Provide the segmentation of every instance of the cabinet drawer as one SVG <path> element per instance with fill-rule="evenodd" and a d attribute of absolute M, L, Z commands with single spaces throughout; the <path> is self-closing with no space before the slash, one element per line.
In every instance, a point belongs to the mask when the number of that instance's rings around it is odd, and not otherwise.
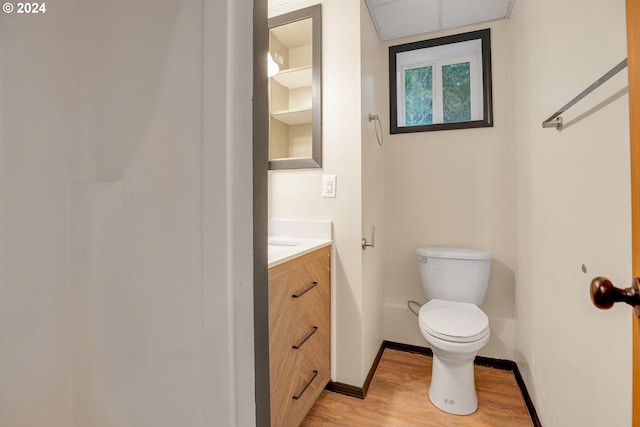
<path fill-rule="evenodd" d="M 295 323 L 287 325 L 280 324 L 278 328 L 270 333 L 270 374 L 271 390 L 276 391 L 289 382 L 293 371 L 299 364 L 299 358 L 304 357 L 310 360 L 322 358 L 318 366 L 330 368 L 330 342 L 331 338 L 330 319 L 330 296 L 321 299 L 308 311 L 301 316 Z"/>
<path fill-rule="evenodd" d="M 330 262 L 329 247 L 315 252 L 315 257 L 307 260 L 305 264 L 272 278 L 269 282 L 269 326 L 271 339 L 286 340 L 286 335 L 293 332 L 287 330 L 324 297 L 329 296 L 331 291 Z M 290 262 L 295 266 L 295 260 Z"/>
<path fill-rule="evenodd" d="M 298 319 L 307 311 L 320 299 L 322 295 L 319 290 L 321 283 L 311 276 L 306 268 L 302 266 L 269 281 L 269 317 L 270 333 L 278 328 L 278 324 L 290 324 Z"/>
<path fill-rule="evenodd" d="M 271 427 L 294 427 L 300 424 L 308 411 L 324 388 L 330 377 L 329 371 L 317 369 L 310 361 L 302 359 L 300 365 L 293 375 L 289 384 L 271 395 Z"/>
<path fill-rule="evenodd" d="M 323 296 L 330 295 L 331 287 L 330 253 L 326 253 L 325 255 L 318 257 L 307 263 L 304 267 L 313 279 L 318 282 L 318 292 Z"/>

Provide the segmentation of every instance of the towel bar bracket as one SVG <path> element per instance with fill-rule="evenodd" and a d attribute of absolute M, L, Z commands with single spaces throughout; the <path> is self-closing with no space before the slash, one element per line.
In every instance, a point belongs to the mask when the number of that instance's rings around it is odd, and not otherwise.
<path fill-rule="evenodd" d="M 542 122 L 542 128 L 549 128 L 554 127 L 558 130 L 562 130 L 564 126 L 562 118 L 560 115 L 584 98 L 627 66 L 627 57 L 619 63 L 605 74 L 593 83 L 547 119 Z"/>
<path fill-rule="evenodd" d="M 561 116 L 559 116 L 549 121 L 547 121 L 543 122 L 542 127 L 545 128 L 550 128 L 554 127 L 559 131 L 563 129 L 563 120 Z"/>

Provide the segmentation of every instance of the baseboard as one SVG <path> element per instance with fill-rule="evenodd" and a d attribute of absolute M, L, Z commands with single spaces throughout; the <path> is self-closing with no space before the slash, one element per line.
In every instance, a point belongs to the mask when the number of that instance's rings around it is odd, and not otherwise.
<path fill-rule="evenodd" d="M 533 402 L 527 390 L 526 386 L 518 368 L 514 361 L 515 366 L 514 373 L 517 382 L 520 388 L 532 421 L 534 427 L 542 427 L 540 420 L 537 415 Z"/>
<path fill-rule="evenodd" d="M 405 352 L 410 353 L 419 354 L 432 357 L 433 355 L 431 348 L 424 347 L 408 344 L 394 342 L 385 340 L 382 345 L 386 349 L 396 350 Z"/>
<path fill-rule="evenodd" d="M 383 341 L 372 364 L 368 374 L 362 387 L 359 387 L 343 383 L 330 381 L 325 388 L 326 390 L 361 399 L 365 398 L 372 380 L 380 361 L 385 348 L 385 341 Z"/>
<path fill-rule="evenodd" d="M 394 350 L 423 355 L 431 357 L 434 356 L 430 348 L 413 345 L 394 342 L 385 340 L 382 343 L 366 379 L 362 387 L 358 387 L 343 383 L 330 381 L 324 389 L 334 392 L 361 399 L 365 398 L 369 387 L 382 356 L 385 349 Z M 514 361 L 477 356 L 474 362 L 476 365 L 511 371 L 513 372 L 524 399 L 531 419 L 534 427 L 542 427 L 536 411 L 525 384 L 517 365 Z"/>
<path fill-rule="evenodd" d="M 330 381 L 326 386 L 325 390 L 345 395 L 351 397 L 359 398 L 364 400 L 365 396 L 364 388 L 351 385 L 339 382 Z"/>
<path fill-rule="evenodd" d="M 363 385 L 363 399 L 367 393 L 370 385 L 372 381 L 381 359 L 385 349 L 385 343 L 384 340 L 379 349 L 370 369 Z"/>

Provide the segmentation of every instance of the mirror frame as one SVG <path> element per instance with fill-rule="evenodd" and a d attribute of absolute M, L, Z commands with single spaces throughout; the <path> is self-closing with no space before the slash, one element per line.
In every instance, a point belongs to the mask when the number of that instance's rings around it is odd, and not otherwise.
<path fill-rule="evenodd" d="M 274 159 L 268 161 L 268 166 L 269 170 L 315 168 L 322 168 L 322 22 L 321 3 L 313 6 L 283 14 L 269 19 L 268 24 L 269 29 L 310 18 L 312 19 L 312 156 L 307 158 Z"/>
<path fill-rule="evenodd" d="M 458 129 L 488 127 L 493 127 L 491 46 L 490 29 L 481 30 L 447 36 L 389 47 L 389 80 L 390 102 L 390 133 L 394 134 L 433 131 Z M 480 39 L 482 50 L 481 57 L 482 63 L 481 67 L 482 71 L 483 116 L 482 120 L 473 120 L 462 122 L 455 122 L 410 126 L 398 126 L 397 59 L 396 55 L 404 52 L 435 47 L 468 41 Z"/>

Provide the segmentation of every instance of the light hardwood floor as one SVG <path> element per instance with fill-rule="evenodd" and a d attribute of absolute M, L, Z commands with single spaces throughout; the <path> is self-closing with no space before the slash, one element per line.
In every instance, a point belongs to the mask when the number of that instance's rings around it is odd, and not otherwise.
<path fill-rule="evenodd" d="M 528 411 L 514 375 L 511 371 L 475 365 L 476 385 L 479 403 L 478 409 L 474 414 L 466 416 L 457 416 L 442 412 L 431 403 L 427 395 L 431 371 L 432 357 L 387 349 L 383 354 L 365 400 L 326 391 L 322 393 L 303 421 L 300 427 L 336 427 L 340 426 L 359 427 L 404 427 L 491 426 L 510 427 L 533 426 Z"/>

